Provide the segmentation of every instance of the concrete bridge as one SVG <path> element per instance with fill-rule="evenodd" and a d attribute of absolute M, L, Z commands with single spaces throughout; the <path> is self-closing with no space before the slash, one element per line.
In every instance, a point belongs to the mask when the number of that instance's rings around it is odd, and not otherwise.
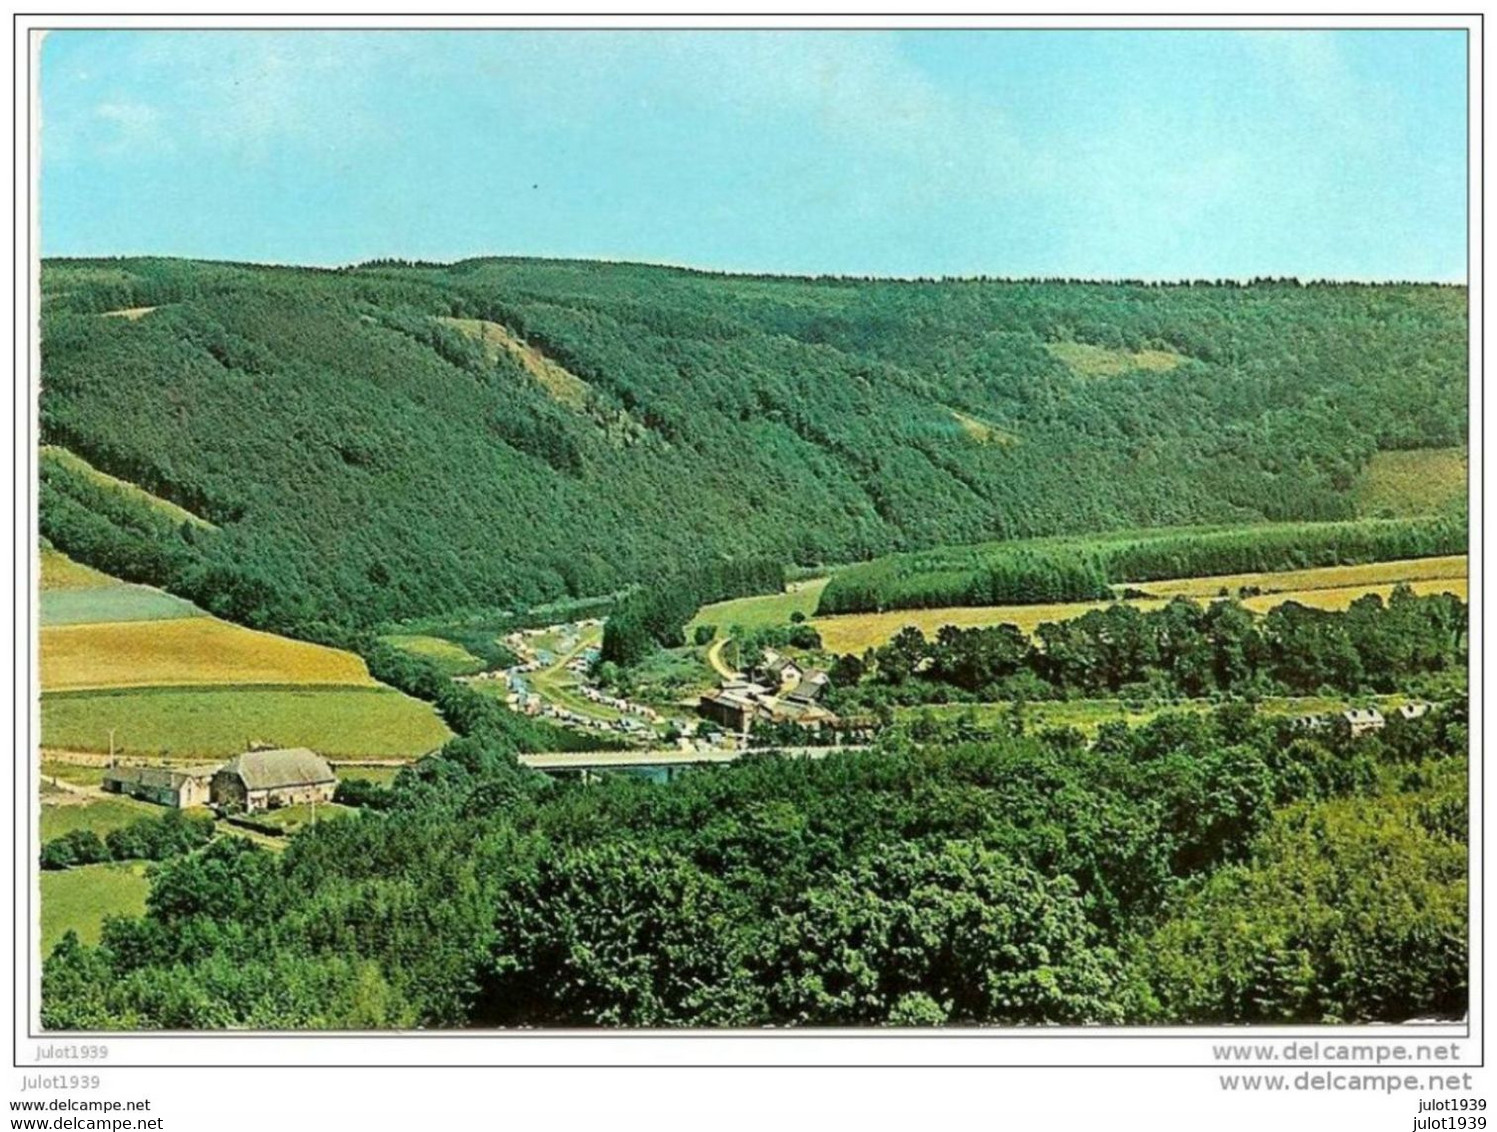
<path fill-rule="evenodd" d="M 663 769 L 668 772 L 677 768 L 730 763 L 749 755 L 777 754 L 783 757 L 821 758 L 832 752 L 868 749 L 863 746 L 752 748 L 746 751 L 715 748 L 677 748 L 614 750 L 583 752 L 551 752 L 520 754 L 517 761 L 528 768 L 554 774 L 583 773 L 620 769 Z"/>

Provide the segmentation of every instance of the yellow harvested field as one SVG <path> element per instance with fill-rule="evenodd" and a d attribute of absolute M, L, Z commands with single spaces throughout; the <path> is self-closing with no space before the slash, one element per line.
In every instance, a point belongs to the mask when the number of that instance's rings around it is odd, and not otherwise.
<path fill-rule="evenodd" d="M 1369 593 L 1376 593 L 1386 600 L 1394 588 L 1393 584 L 1319 588 L 1310 590 L 1284 592 L 1247 598 L 1242 603 L 1245 608 L 1261 613 L 1287 601 L 1295 601 L 1310 607 L 1329 610 L 1343 610 L 1358 598 Z M 1451 593 L 1463 601 L 1467 600 L 1468 587 L 1466 578 L 1416 580 L 1409 582 L 1410 588 L 1417 594 Z"/>
<path fill-rule="evenodd" d="M 1468 561 L 1466 555 L 1458 555 L 1351 566 L 1327 567 L 1288 571 L 1215 576 L 1126 584 L 1126 587 L 1160 597 L 1182 596 L 1199 597 L 1219 596 L 1223 589 L 1234 595 L 1243 587 L 1257 587 L 1264 590 L 1285 591 L 1388 585 L 1402 581 L 1413 583 L 1430 580 L 1466 580 L 1468 573 Z"/>
<path fill-rule="evenodd" d="M 1289 600 L 1318 609 L 1341 610 L 1366 593 L 1376 593 L 1386 599 L 1399 581 L 1406 581 L 1417 595 L 1448 592 L 1466 601 L 1468 589 L 1464 557 L 1265 574 L 1235 576 L 1251 580 L 1238 583 L 1276 590 L 1242 600 L 1244 607 L 1261 614 Z M 946 624 L 966 628 L 1012 623 L 1025 633 L 1033 633 L 1040 624 L 1071 619 L 1094 609 L 1105 608 L 1108 602 L 1067 603 L 903 610 L 822 617 L 811 621 L 822 637 L 824 647 L 831 652 L 861 654 L 865 649 L 882 645 L 902 628 L 913 625 L 932 638 Z M 1219 595 L 1222 578 L 1176 580 L 1134 587 L 1163 595 L 1184 596 L 1206 603 Z M 1167 596 L 1127 602 L 1145 611 L 1161 608 L 1169 600 Z M 1360 572 L 1368 576 L 1361 584 L 1347 584 L 1346 574 Z"/>
<path fill-rule="evenodd" d="M 54 548 L 45 546 L 40 550 L 40 583 L 43 590 L 88 589 L 120 585 L 116 579 L 75 561 Z"/>
<path fill-rule="evenodd" d="M 868 648 L 882 645 L 907 626 L 916 626 L 928 637 L 933 637 L 942 626 L 953 625 L 962 628 L 982 627 L 1007 623 L 1016 625 L 1024 633 L 1033 633 L 1040 624 L 1071 619 L 1093 609 L 1106 608 L 1107 602 L 995 606 L 953 607 L 842 615 L 815 618 L 811 623 L 821 636 L 824 648 L 831 652 L 860 654 Z M 1142 609 L 1157 609 L 1168 603 L 1164 599 L 1129 602 Z"/>
<path fill-rule="evenodd" d="M 255 631 L 206 616 L 166 621 L 111 622 L 44 627 L 41 632 L 41 674 L 43 691 L 125 687 L 281 684 L 376 686 L 362 659 L 352 653 Z"/>

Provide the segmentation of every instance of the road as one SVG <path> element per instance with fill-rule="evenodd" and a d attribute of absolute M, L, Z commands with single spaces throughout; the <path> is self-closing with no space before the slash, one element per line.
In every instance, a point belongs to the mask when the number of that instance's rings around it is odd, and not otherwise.
<path fill-rule="evenodd" d="M 741 674 L 729 668 L 722 658 L 722 648 L 733 638 L 729 637 L 722 637 L 715 641 L 710 647 L 707 654 L 707 658 L 710 664 L 717 673 L 725 679 L 732 680 L 741 678 Z"/>

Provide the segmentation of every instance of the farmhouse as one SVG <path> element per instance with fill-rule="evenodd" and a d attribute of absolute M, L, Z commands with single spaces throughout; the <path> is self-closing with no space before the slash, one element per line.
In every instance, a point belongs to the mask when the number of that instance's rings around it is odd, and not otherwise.
<path fill-rule="evenodd" d="M 766 650 L 764 663 L 762 667 L 767 683 L 780 690 L 796 686 L 802 677 L 802 670 L 794 661 L 771 650 Z"/>
<path fill-rule="evenodd" d="M 213 775 L 211 783 L 211 800 L 226 809 L 254 812 L 295 804 L 332 801 L 338 779 L 327 762 L 312 751 L 304 748 L 247 751 L 228 762 Z"/>
<path fill-rule="evenodd" d="M 1397 709 L 1397 713 L 1402 720 L 1409 721 L 1421 718 L 1429 712 L 1431 705 L 1426 702 L 1411 702 L 1400 705 Z"/>
<path fill-rule="evenodd" d="M 213 773 L 212 768 L 191 768 L 179 769 L 143 766 L 114 766 L 105 771 L 101 788 L 107 792 L 120 794 L 156 804 L 180 809 L 195 806 L 207 805 L 210 799 L 210 783 Z"/>

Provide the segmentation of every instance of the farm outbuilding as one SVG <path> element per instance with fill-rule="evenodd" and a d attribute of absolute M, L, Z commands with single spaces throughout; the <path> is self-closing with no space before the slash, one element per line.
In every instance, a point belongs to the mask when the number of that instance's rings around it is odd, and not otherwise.
<path fill-rule="evenodd" d="M 236 757 L 217 771 L 212 777 L 211 794 L 213 803 L 230 810 L 254 812 L 290 805 L 332 801 L 337 785 L 336 775 L 326 760 L 308 748 L 250 750 Z"/>
<path fill-rule="evenodd" d="M 741 733 L 748 732 L 757 713 L 760 699 L 765 693 L 763 686 L 739 683 L 732 683 L 702 695 L 699 702 L 699 711 L 702 716 L 730 730 Z"/>
<path fill-rule="evenodd" d="M 101 785 L 104 791 L 119 794 L 164 806 L 179 808 L 208 805 L 211 794 L 211 781 L 214 771 L 210 768 L 175 768 L 140 766 L 112 766 L 105 771 Z"/>

